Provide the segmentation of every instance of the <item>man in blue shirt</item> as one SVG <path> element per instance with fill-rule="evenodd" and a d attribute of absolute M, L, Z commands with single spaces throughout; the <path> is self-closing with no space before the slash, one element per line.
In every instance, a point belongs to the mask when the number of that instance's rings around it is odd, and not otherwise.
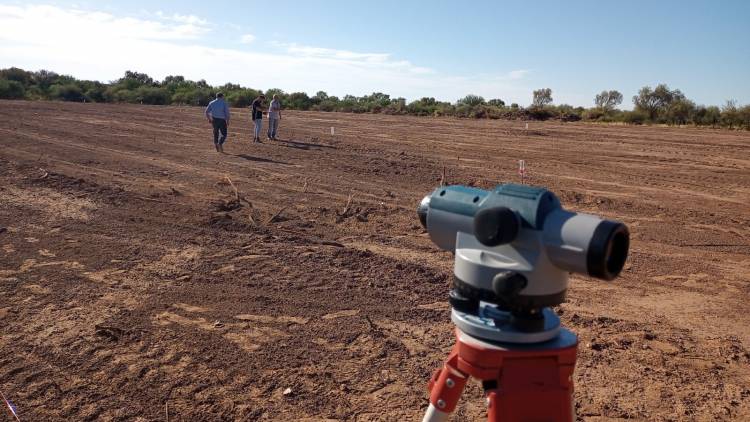
<path fill-rule="evenodd" d="M 227 135 L 227 129 L 230 118 L 230 113 L 229 108 L 225 102 L 223 93 L 216 93 L 216 99 L 210 102 L 205 110 L 205 114 L 208 120 L 213 125 L 213 137 L 216 151 L 223 153 L 223 143 L 225 142 Z M 221 133 L 221 137 L 219 139 L 219 132 Z"/>
<path fill-rule="evenodd" d="M 253 142 L 261 143 L 260 136 L 262 127 L 263 107 L 263 103 L 265 100 L 265 95 L 260 94 L 253 102 L 251 108 L 251 118 L 254 123 L 254 137 Z"/>

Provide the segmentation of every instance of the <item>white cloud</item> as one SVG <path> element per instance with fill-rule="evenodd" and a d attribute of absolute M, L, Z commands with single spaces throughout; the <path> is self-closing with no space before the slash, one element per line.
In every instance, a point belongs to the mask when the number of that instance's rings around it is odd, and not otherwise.
<path fill-rule="evenodd" d="M 361 60 L 372 63 L 383 63 L 388 61 L 390 55 L 383 53 L 358 53 L 345 50 L 340 50 L 325 48 L 298 45 L 294 43 L 289 44 L 281 43 L 274 43 L 276 46 L 284 48 L 288 53 L 301 56 L 328 59 Z"/>
<path fill-rule="evenodd" d="M 413 99 L 427 96 L 453 101 L 469 93 L 474 93 L 489 98 L 501 98 L 509 102 L 529 103 L 531 89 L 522 83 L 529 71 L 518 70 L 496 75 L 456 76 L 447 74 L 381 53 L 358 52 L 293 44 L 274 43 L 275 51 L 270 53 L 257 50 L 208 47 L 205 37 L 210 31 L 209 22 L 197 16 L 157 13 L 146 19 L 116 16 L 103 12 L 44 5 L 9 6 L 0 4 L 0 67 L 16 66 L 32 70 L 47 69 L 74 75 L 79 78 L 108 81 L 121 77 L 125 70 L 144 72 L 157 79 L 170 75 L 182 75 L 193 80 L 204 79 L 215 86 L 230 82 L 261 89 L 280 87 L 288 91 L 304 91 L 312 94 L 322 89 L 332 95 L 354 94 L 359 95 L 378 91 Z M 244 42 L 250 42 L 250 33 L 239 38 Z"/>
<path fill-rule="evenodd" d="M 514 70 L 509 72 L 508 75 L 509 79 L 516 80 L 525 78 L 530 72 L 530 70 L 525 69 L 522 69 L 518 70 Z"/>
<path fill-rule="evenodd" d="M 202 26 L 206 26 L 209 22 L 205 20 L 193 15 L 186 15 L 174 14 L 171 16 L 171 20 L 182 23 L 187 24 Z"/>
<path fill-rule="evenodd" d="M 298 45 L 293 43 L 289 44 L 276 42 L 272 44 L 283 49 L 287 53 L 295 57 L 310 59 L 314 59 L 336 63 L 370 68 L 374 69 L 381 68 L 404 71 L 409 73 L 422 74 L 434 73 L 432 69 L 416 66 L 405 60 L 392 60 L 389 53 L 362 53 L 343 50 Z"/>
<path fill-rule="evenodd" d="M 70 40 L 87 41 L 77 47 L 100 40 L 107 40 L 116 37 L 122 40 L 194 40 L 210 31 L 205 21 L 192 19 L 188 17 L 176 15 L 170 18 L 160 18 L 160 20 L 147 20 L 128 17 L 117 17 L 108 13 L 75 9 L 65 10 L 55 6 L 42 5 L 12 6 L 0 5 L 0 39 L 22 42 L 37 46 L 65 47 L 64 42 Z"/>
<path fill-rule="evenodd" d="M 243 34 L 240 40 L 242 44 L 249 44 L 256 40 L 256 39 L 255 35 L 251 34 Z"/>

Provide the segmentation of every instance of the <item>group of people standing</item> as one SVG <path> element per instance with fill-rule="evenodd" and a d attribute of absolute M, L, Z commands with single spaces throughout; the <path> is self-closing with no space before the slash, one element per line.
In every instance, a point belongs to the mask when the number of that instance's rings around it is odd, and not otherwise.
<path fill-rule="evenodd" d="M 266 96 L 261 94 L 252 102 L 251 109 L 251 119 L 254 124 L 254 132 L 253 143 L 261 143 L 260 139 L 262 128 L 262 121 L 264 113 L 268 114 L 268 123 L 267 138 L 275 141 L 281 116 L 281 104 L 278 98 L 278 95 L 274 95 L 266 113 L 264 111 Z M 223 152 L 223 145 L 226 141 L 229 122 L 231 116 L 229 108 L 224 99 L 223 93 L 217 93 L 216 98 L 209 103 L 205 110 L 205 115 L 213 128 L 213 136 L 215 148 L 217 152 Z"/>

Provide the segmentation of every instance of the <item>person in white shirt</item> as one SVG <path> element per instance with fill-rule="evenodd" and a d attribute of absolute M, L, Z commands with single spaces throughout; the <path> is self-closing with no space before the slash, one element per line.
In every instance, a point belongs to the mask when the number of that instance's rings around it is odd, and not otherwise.
<path fill-rule="evenodd" d="M 273 99 L 270 104 L 268 112 L 268 128 L 267 135 L 269 139 L 276 140 L 276 138 L 279 122 L 281 118 L 281 104 L 278 98 L 278 95 L 273 95 Z"/>

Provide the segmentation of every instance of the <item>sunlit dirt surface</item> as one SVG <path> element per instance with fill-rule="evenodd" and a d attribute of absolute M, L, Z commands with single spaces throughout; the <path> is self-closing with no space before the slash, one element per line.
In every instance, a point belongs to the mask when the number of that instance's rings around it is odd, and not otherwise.
<path fill-rule="evenodd" d="M 631 254 L 621 278 L 610 284 L 575 276 L 561 314 L 565 324 L 580 335 L 575 397 L 580 420 L 750 420 L 750 133 L 686 128 L 606 126 L 556 123 L 485 121 L 326 113 L 284 113 L 279 141 L 252 145 L 248 112 L 236 109 L 224 155 L 216 152 L 201 108 L 0 101 L 0 389 L 17 407 L 21 420 L 183 420 L 419 420 L 427 403 L 426 382 L 448 353 L 453 341 L 447 299 L 453 259 L 433 246 L 414 215 L 417 202 L 445 178 L 448 183 L 488 187 L 518 179 L 517 160 L 526 159 L 528 182 L 556 191 L 565 207 L 625 221 L 633 232 Z M 471 382 L 453 420 L 478 420 L 486 415 L 479 385 Z"/>

